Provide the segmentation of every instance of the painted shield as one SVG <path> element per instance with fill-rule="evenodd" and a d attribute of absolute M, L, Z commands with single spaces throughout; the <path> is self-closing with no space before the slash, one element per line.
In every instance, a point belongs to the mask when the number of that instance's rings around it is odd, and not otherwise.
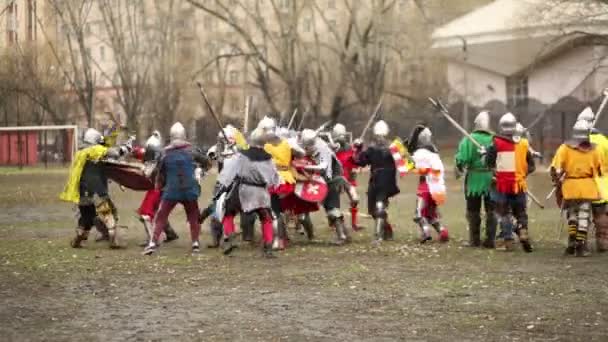
<path fill-rule="evenodd" d="M 228 196 L 228 192 L 223 192 L 220 196 L 216 201 L 215 204 L 215 208 L 214 217 L 221 223 L 225 215 L 226 207 L 226 200 Z"/>
<path fill-rule="evenodd" d="M 297 181 L 294 192 L 296 196 L 305 201 L 315 203 L 319 203 L 323 201 L 327 195 L 328 191 L 328 187 L 326 183 L 321 176 L 313 176 L 313 179 L 309 181 Z"/>
<path fill-rule="evenodd" d="M 129 189 L 137 191 L 145 191 L 154 189 L 154 182 L 144 174 L 143 168 L 143 164 L 137 164 L 105 160 L 101 162 L 104 167 L 104 170 L 108 178 L 117 183 Z"/>

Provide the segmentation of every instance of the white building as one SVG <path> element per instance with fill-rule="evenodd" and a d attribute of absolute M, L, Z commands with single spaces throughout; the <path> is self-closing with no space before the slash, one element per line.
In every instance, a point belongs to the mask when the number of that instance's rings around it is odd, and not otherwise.
<path fill-rule="evenodd" d="M 583 104 L 598 100 L 604 87 L 608 86 L 608 16 L 608 5 L 593 1 L 539 0 L 497 0 L 454 20 L 439 28 L 433 34 L 434 48 L 447 58 L 447 78 L 450 88 L 450 102 L 457 102 L 466 99 L 471 106 L 483 107 L 492 101 L 499 101 L 521 116 L 527 113 L 531 114 L 552 106 L 565 97 L 575 98 Z"/>

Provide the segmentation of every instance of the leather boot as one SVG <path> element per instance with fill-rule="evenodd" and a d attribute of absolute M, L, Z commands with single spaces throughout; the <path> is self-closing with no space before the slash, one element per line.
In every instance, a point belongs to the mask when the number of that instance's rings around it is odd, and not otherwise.
<path fill-rule="evenodd" d="M 384 227 L 383 231 L 384 233 L 383 239 L 386 241 L 394 241 L 394 233 L 392 225 L 386 221 Z"/>
<path fill-rule="evenodd" d="M 276 256 L 273 252 L 272 244 L 267 244 L 266 242 L 263 246 L 262 253 L 263 257 L 266 258 L 270 259 L 272 258 L 276 258 Z"/>
<path fill-rule="evenodd" d="M 524 251 L 530 254 L 533 250 L 532 246 L 529 240 L 528 229 L 522 227 L 519 231 L 519 236 L 520 242 Z"/>
<path fill-rule="evenodd" d="M 230 236 L 225 237 L 222 246 L 223 254 L 225 255 L 229 255 L 238 247 L 236 244 L 235 238 L 235 234 L 231 234 Z"/>
<path fill-rule="evenodd" d="M 481 247 L 481 219 L 479 216 L 479 212 L 475 212 L 469 211 L 471 212 L 467 212 L 467 217 L 469 229 L 469 240 L 466 246 L 469 247 Z"/>
<path fill-rule="evenodd" d="M 96 238 L 95 241 L 96 242 L 109 241 L 109 236 L 108 229 L 102 221 L 97 218 L 96 218 L 94 222 L 95 227 L 99 234 Z"/>
<path fill-rule="evenodd" d="M 177 240 L 179 237 L 178 235 L 172 227 L 170 223 L 168 223 L 164 231 L 166 236 L 164 243 L 165 241 L 165 243 Z"/>
<path fill-rule="evenodd" d="M 575 246 L 575 253 L 576 257 L 586 257 L 591 256 L 591 252 L 588 247 L 587 242 L 588 241 L 582 240 L 577 240 Z"/>
<path fill-rule="evenodd" d="M 82 248 L 82 242 L 87 240 L 89 232 L 80 227 L 76 229 L 76 236 L 71 240 L 70 244 L 72 248 Z"/>
<path fill-rule="evenodd" d="M 221 242 L 221 238 L 223 234 L 222 229 L 222 224 L 218 221 L 214 219 L 213 219 L 210 224 L 210 234 L 212 239 L 211 243 L 207 244 L 207 248 L 217 248 L 219 247 Z"/>

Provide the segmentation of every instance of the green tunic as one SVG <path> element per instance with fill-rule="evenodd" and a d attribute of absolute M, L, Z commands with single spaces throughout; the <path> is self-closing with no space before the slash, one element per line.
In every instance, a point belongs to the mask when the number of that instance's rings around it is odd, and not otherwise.
<path fill-rule="evenodd" d="M 467 169 L 467 173 L 465 183 L 465 191 L 467 196 L 477 196 L 486 195 L 489 193 L 492 181 L 492 173 L 487 167 L 482 159 L 477 147 L 466 137 L 460 141 L 455 159 L 458 167 Z M 492 145 L 493 139 L 493 134 L 483 131 L 476 131 L 471 134 L 474 140 L 483 146 L 487 148 Z"/>

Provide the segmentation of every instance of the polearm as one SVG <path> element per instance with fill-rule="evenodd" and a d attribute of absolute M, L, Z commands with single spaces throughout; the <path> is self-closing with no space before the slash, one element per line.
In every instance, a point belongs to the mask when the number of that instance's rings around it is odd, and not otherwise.
<path fill-rule="evenodd" d="M 477 147 L 481 150 L 485 150 L 485 148 L 478 142 L 457 122 L 450 116 L 448 111 L 446 107 L 438 100 L 429 97 L 429 100 L 436 109 L 457 129 Z M 544 209 L 544 206 L 538 199 L 531 191 L 527 190 L 526 193 L 531 198 L 534 203 L 538 205 L 542 209 Z"/>
<path fill-rule="evenodd" d="M 305 118 L 306 118 L 309 111 L 308 110 L 304 112 L 296 130 L 299 131 L 300 131 L 303 125 Z"/>
<path fill-rule="evenodd" d="M 249 121 L 249 116 L 251 104 L 251 96 L 247 96 L 246 99 L 245 110 L 244 114 L 243 127 L 243 133 L 245 133 L 245 135 L 248 131 Z"/>
<path fill-rule="evenodd" d="M 469 132 L 468 132 L 450 116 L 448 111 L 442 103 L 438 100 L 428 97 L 429 100 L 436 110 L 440 112 L 450 123 L 466 137 L 477 147 L 481 150 L 485 150 L 485 148 L 471 136 Z"/>
<path fill-rule="evenodd" d="M 367 131 L 368 130 L 380 111 L 382 107 L 383 101 L 383 96 L 381 96 L 379 101 L 374 111 L 370 117 L 369 118 L 359 138 L 359 140 L 363 140 Z"/>
<path fill-rule="evenodd" d="M 608 88 L 605 88 L 603 91 L 603 95 L 604 97 L 595 115 L 594 120 L 592 124 L 592 128 L 594 128 L 599 120 L 600 117 L 605 107 L 608 103 Z"/>
<path fill-rule="evenodd" d="M 212 116 L 219 127 L 221 133 L 226 141 L 229 141 L 228 137 L 224 130 L 223 126 L 219 118 L 216 114 L 211 105 L 205 92 L 201 83 L 197 81 L 196 83 L 198 86 L 201 94 L 206 105 L 208 110 Z"/>
<path fill-rule="evenodd" d="M 298 108 L 295 108 L 295 109 L 288 123 L 287 128 L 288 129 L 290 129 L 293 123 L 298 112 Z"/>

